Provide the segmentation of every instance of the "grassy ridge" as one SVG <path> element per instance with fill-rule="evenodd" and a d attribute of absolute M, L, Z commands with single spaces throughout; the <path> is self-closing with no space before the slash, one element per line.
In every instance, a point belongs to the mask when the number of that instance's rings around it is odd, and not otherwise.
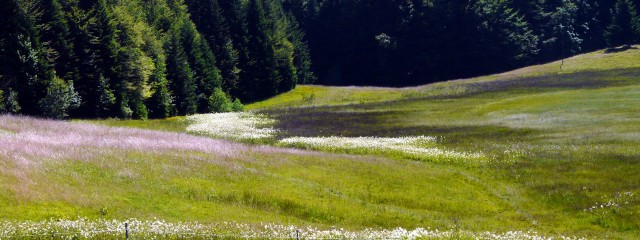
<path fill-rule="evenodd" d="M 161 218 L 170 221 L 237 221 L 245 223 L 267 222 L 325 227 L 333 225 L 350 229 L 370 227 L 423 227 L 501 232 L 513 230 L 536 230 L 544 234 L 561 234 L 603 238 L 632 238 L 640 234 L 640 144 L 640 115 L 636 107 L 640 105 L 640 50 L 630 49 L 615 53 L 595 52 L 566 60 L 561 70 L 557 62 L 490 76 L 401 89 L 379 88 L 301 86 L 291 92 L 247 107 L 278 119 L 279 139 L 291 137 L 370 136 L 386 137 L 427 136 L 438 137 L 437 145 L 456 152 L 480 152 L 494 161 L 481 166 L 413 161 L 400 156 L 348 155 L 239 144 L 171 133 L 151 134 L 143 130 L 101 127 L 83 133 L 83 123 L 67 123 L 54 136 L 98 135 L 110 137 L 114 142 L 132 140 L 154 142 L 162 139 L 193 143 L 210 141 L 218 150 L 169 145 L 145 150 L 125 148 L 115 145 L 109 147 L 66 145 L 65 150 L 82 155 L 62 155 L 50 160 L 19 149 L 0 153 L 0 187 L 8 193 L 0 196 L 0 219 L 41 219 L 83 216 L 91 218 Z M 51 135 L 50 129 L 34 127 L 62 124 L 57 122 L 27 123 L 33 121 L 6 116 L 0 123 L 0 139 L 6 143 L 23 140 L 29 136 Z M 184 132 L 190 123 L 181 118 L 153 121 L 92 121 L 107 125 Z M 21 143 L 56 150 L 59 145 L 32 141 Z"/>
<path fill-rule="evenodd" d="M 328 106 L 384 102 L 407 99 L 431 97 L 444 97 L 460 95 L 471 92 L 483 92 L 490 89 L 483 88 L 478 90 L 477 85 L 484 82 L 484 86 L 489 86 L 493 83 L 511 83 L 525 80 L 536 81 L 539 77 L 563 75 L 574 73 L 613 72 L 609 74 L 603 74 L 603 80 L 613 81 L 620 72 L 636 72 L 640 67 L 640 51 L 636 45 L 631 48 L 619 51 L 602 50 L 580 55 L 560 61 L 519 69 L 505 73 L 466 79 L 449 81 L 414 87 L 400 88 L 354 87 L 330 87 L 307 85 L 299 86 L 290 92 L 279 95 L 268 100 L 248 105 L 245 109 L 252 110 L 317 106 Z M 538 85 L 547 88 L 560 87 L 568 80 L 575 84 L 591 85 L 578 79 L 555 77 L 552 81 Z M 507 88 L 519 87 L 515 85 Z"/>
<path fill-rule="evenodd" d="M 451 149 L 464 152 L 481 152 L 498 159 L 515 159 L 515 164 L 503 164 L 510 161 L 497 161 L 484 176 L 493 176 L 496 182 L 515 183 L 520 196 L 510 196 L 543 204 L 523 211 L 537 224 L 556 229 L 607 229 L 606 234 L 620 233 L 637 234 L 640 229 L 640 217 L 635 213 L 640 212 L 640 177 L 635 173 L 640 171 L 640 114 L 637 109 L 640 104 L 640 70 L 637 66 L 640 52 L 637 48 L 615 53 L 595 52 L 566 60 L 561 71 L 558 62 L 475 79 L 453 81 L 412 88 L 384 90 L 396 92 L 388 98 L 383 95 L 372 101 L 355 104 L 330 96 L 301 108 L 280 96 L 261 103 L 261 111 L 279 120 L 278 128 L 285 129 L 284 136 L 345 136 L 349 137 L 370 136 L 398 137 L 407 136 L 439 136 L 444 140 L 440 142 Z M 352 88 L 358 94 L 373 93 L 381 89 Z M 575 219 L 573 223 L 564 218 Z"/>
<path fill-rule="evenodd" d="M 126 145 L 103 145 L 103 141 L 93 142 L 81 135 L 101 135 L 104 142 L 135 140 L 139 142 L 154 142 L 174 139 L 179 135 L 164 133 L 153 133 L 137 130 L 92 127 L 88 130 L 81 124 L 65 124 L 49 121 L 4 117 L 0 128 L 14 130 L 14 136 L 2 140 L 7 144 L 17 141 L 39 147 L 40 151 L 35 153 L 16 148 L 11 155 L 2 155 L 3 173 L 2 189 L 7 190 L 0 203 L 0 219 L 43 220 L 51 218 L 104 217 L 121 219 L 158 217 L 170 221 L 199 221 L 203 222 L 236 221 L 251 223 L 268 222 L 322 226 L 337 225 L 349 228 L 378 227 L 391 228 L 399 226 L 410 227 L 429 226 L 447 229 L 454 228 L 458 224 L 469 230 L 491 229 L 507 231 L 516 228 L 528 229 L 531 225 L 507 203 L 482 186 L 488 183 L 480 179 L 473 171 L 410 161 L 401 161 L 370 157 L 359 157 L 292 151 L 274 148 L 249 148 L 226 142 L 209 142 L 226 151 L 204 149 L 196 152 L 185 146 L 155 146 L 153 151 L 142 151 L 130 148 Z M 66 142 L 65 150 L 57 149 L 56 143 L 36 141 L 47 136 Z M 183 142 L 189 143 L 207 140 L 197 137 L 184 137 Z M 515 220 L 519 223 L 504 227 Z M 500 215 L 500 221 L 491 220 Z"/>

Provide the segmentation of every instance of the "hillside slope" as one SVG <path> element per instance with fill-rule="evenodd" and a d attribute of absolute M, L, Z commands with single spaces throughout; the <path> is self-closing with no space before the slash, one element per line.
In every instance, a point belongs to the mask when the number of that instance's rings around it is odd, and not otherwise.
<path fill-rule="evenodd" d="M 560 229 L 576 227 L 583 230 L 599 226 L 605 232 L 623 232 L 637 234 L 640 227 L 637 214 L 640 210 L 640 179 L 635 173 L 640 170 L 640 112 L 637 107 L 640 103 L 640 49 L 634 48 L 611 52 L 604 50 L 578 56 L 562 61 L 517 70 L 501 74 L 400 89 L 378 88 L 303 86 L 289 93 L 249 106 L 279 121 L 275 127 L 283 130 L 279 138 L 302 137 L 317 139 L 332 136 L 350 137 L 375 136 L 394 138 L 412 136 L 437 136 L 440 144 L 453 151 L 482 153 L 495 161 L 486 171 L 502 181 L 516 184 L 518 191 L 531 200 L 544 205 L 550 212 L 542 213 L 537 210 L 521 210 L 534 222 Z M 346 150 L 301 143 L 298 147 L 327 151 L 350 152 Z M 568 217 L 580 223 L 553 224 L 561 216 Z M 518 199 L 524 196 L 505 194 L 504 199 Z"/>
<path fill-rule="evenodd" d="M 507 84 L 508 89 L 523 87 L 537 87 L 556 88 L 563 83 L 572 84 L 579 88 L 581 83 L 586 86 L 595 80 L 581 82 L 571 77 L 554 76 L 590 72 L 605 72 L 610 71 L 621 72 L 626 70 L 633 72 L 640 68 L 640 51 L 639 46 L 633 46 L 629 49 L 609 50 L 601 50 L 545 64 L 532 66 L 504 73 L 468 79 L 455 80 L 413 87 L 401 88 L 357 87 L 331 87 L 308 85 L 301 85 L 287 93 L 279 95 L 268 100 L 245 106 L 248 110 L 294 107 L 317 106 L 327 106 L 391 101 L 411 98 L 434 97 L 442 97 L 494 90 L 490 88 L 495 84 Z M 540 82 L 536 77 L 550 80 L 533 86 L 519 83 L 526 79 L 531 79 L 527 82 Z M 605 76 L 594 76 L 600 80 L 617 80 L 606 75 L 616 75 L 614 74 L 605 74 Z"/>
<path fill-rule="evenodd" d="M 450 239 L 465 231 L 503 233 L 510 231 L 535 231 L 535 236 L 571 236 L 610 239 L 632 239 L 640 234 L 640 121 L 640 67 L 639 49 L 607 54 L 601 51 L 567 59 L 562 71 L 554 70 L 556 62 L 503 74 L 402 89 L 304 86 L 284 95 L 248 107 L 274 120 L 263 126 L 278 129 L 271 138 L 247 144 L 180 133 L 207 134 L 192 131 L 195 117 L 150 121 L 99 120 L 93 122 L 112 126 L 98 126 L 83 122 L 60 122 L 13 116 L 0 116 L 0 220 L 37 220 L 75 218 L 126 220 L 130 218 L 211 223 L 232 221 L 251 224 L 259 228 L 265 223 L 356 230 L 367 228 L 430 228 L 454 232 Z M 238 119 L 219 118 L 209 125 L 216 130 L 234 127 Z M 130 127 L 160 130 L 165 132 L 136 129 Z"/>

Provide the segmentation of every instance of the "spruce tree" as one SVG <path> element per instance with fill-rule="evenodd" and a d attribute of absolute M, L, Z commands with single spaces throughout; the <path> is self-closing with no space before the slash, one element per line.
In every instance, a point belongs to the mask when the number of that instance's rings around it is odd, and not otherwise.
<path fill-rule="evenodd" d="M 167 77 L 169 80 L 169 85 L 174 95 L 177 113 L 183 115 L 193 114 L 197 112 L 196 90 L 196 86 L 194 82 L 192 70 L 189 64 L 188 58 L 181 41 L 179 29 L 173 31 L 167 44 Z"/>
<path fill-rule="evenodd" d="M 43 42 L 48 49 L 47 52 L 47 59 L 51 65 L 55 68 L 56 74 L 65 79 L 77 79 L 77 74 L 76 57 L 74 52 L 74 48 L 71 36 L 69 25 L 63 7 L 58 0 L 43 0 L 42 5 L 44 13 L 43 15 L 42 24 L 46 25 L 46 29 L 41 33 Z"/>
<path fill-rule="evenodd" d="M 297 71 L 297 82 L 304 84 L 310 84 L 316 82 L 316 77 L 312 70 L 312 64 L 311 55 L 307 41 L 305 39 L 305 32 L 300 27 L 298 23 L 292 15 L 289 18 L 290 27 L 289 25 L 289 32 L 292 43 L 294 47 L 294 56 L 293 63 Z"/>
<path fill-rule="evenodd" d="M 0 5 L 0 14 L 3 20 L 0 24 L 0 66 L 0 88 L 5 94 L 5 100 L 10 106 L 11 111 L 18 111 L 32 115 L 41 115 L 41 110 L 38 106 L 38 101 L 46 96 L 46 89 L 49 82 L 53 81 L 54 73 L 47 63 L 46 56 L 44 52 L 44 48 L 40 42 L 39 31 L 36 25 L 39 10 L 35 8 L 35 5 L 22 5 L 21 1 L 13 0 L 9 0 Z"/>
<path fill-rule="evenodd" d="M 246 67 L 249 62 L 249 58 L 247 45 L 248 37 L 246 18 L 246 12 L 241 0 L 224 0 L 219 2 L 223 17 L 226 21 L 229 30 L 230 40 L 225 43 L 226 52 L 232 53 L 232 59 L 237 62 L 237 68 L 234 69 L 239 79 L 234 79 L 234 81 L 228 81 L 225 78 L 225 84 L 234 96 L 243 96 L 244 89 L 242 85 L 245 80 L 244 74 L 247 70 Z"/>
<path fill-rule="evenodd" d="M 149 107 L 149 117 L 154 118 L 166 118 L 171 116 L 172 104 L 172 97 L 169 91 L 168 86 L 168 82 L 166 78 L 166 68 L 165 61 L 164 57 L 156 56 L 155 68 L 150 78 L 151 90 L 153 93 L 150 99 L 149 98 L 147 104 Z"/>
<path fill-rule="evenodd" d="M 639 20 L 637 15 L 636 8 L 632 1 L 628 0 L 618 0 L 612 12 L 612 17 L 611 24 L 607 28 L 605 35 L 606 40 L 609 47 L 613 47 L 621 45 L 628 45 L 633 43 L 638 40 L 638 35 Z"/>
<path fill-rule="evenodd" d="M 241 79 L 242 95 L 246 100 L 251 101 L 259 100 L 271 96 L 275 95 L 278 91 L 279 82 L 272 40 L 269 35 L 269 23 L 265 15 L 264 6 L 262 0 L 249 0 L 247 10 L 247 28 L 248 36 L 247 47 L 249 60 L 242 72 Z"/>
<path fill-rule="evenodd" d="M 216 66 L 220 70 L 224 86 L 228 89 L 236 86 L 239 78 L 238 59 L 238 52 L 234 48 L 229 29 L 218 0 L 187 0 L 192 18 L 202 36 L 203 35 L 216 58 Z"/>
<path fill-rule="evenodd" d="M 117 116 L 121 109 L 116 108 L 115 103 L 122 103 L 121 79 L 115 76 L 115 66 L 118 50 L 116 39 L 115 20 L 105 0 L 99 0 L 91 2 L 82 2 L 76 6 L 71 6 L 69 12 L 69 25 L 76 59 L 74 63 L 78 73 L 72 80 L 82 100 L 80 107 L 75 112 L 75 116 L 86 117 L 98 117 Z M 110 97 L 111 94 L 117 98 L 113 101 Z"/>
<path fill-rule="evenodd" d="M 193 81 L 195 85 L 195 92 L 198 112 L 208 112 L 208 98 L 213 92 L 214 88 L 221 87 L 222 81 L 219 69 L 215 66 L 216 60 L 206 41 L 198 34 L 193 24 L 185 21 L 181 26 L 181 41 L 183 44 L 185 53 L 187 53 L 187 58 L 193 74 Z"/>

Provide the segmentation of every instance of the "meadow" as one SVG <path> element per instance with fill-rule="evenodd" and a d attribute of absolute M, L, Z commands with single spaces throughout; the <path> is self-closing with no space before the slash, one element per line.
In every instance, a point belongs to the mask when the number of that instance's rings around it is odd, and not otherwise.
<path fill-rule="evenodd" d="M 121 237 L 123 221 L 137 223 L 141 230 L 157 226 L 183 230 L 146 230 L 138 237 L 187 238 L 198 232 L 210 237 L 294 238 L 298 228 L 305 238 L 545 239 L 550 238 L 632 239 L 640 235 L 640 89 L 640 50 L 632 49 L 620 52 L 599 51 L 556 62 L 489 76 L 402 88 L 300 86 L 291 92 L 247 106 L 248 112 L 189 116 L 162 120 L 78 120 L 63 122 L 16 116 L 0 116 L 0 219 L 4 220 L 0 238 L 55 231 L 92 232 L 86 229 L 117 229 L 98 237 Z M 77 234 L 68 236 L 83 238 L 98 236 Z"/>

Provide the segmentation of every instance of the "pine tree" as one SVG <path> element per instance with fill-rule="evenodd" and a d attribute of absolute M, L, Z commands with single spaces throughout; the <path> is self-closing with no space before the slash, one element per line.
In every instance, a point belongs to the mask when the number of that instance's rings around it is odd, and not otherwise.
<path fill-rule="evenodd" d="M 250 59 L 243 70 L 241 77 L 242 96 L 249 101 L 253 101 L 263 99 L 267 97 L 275 95 L 278 91 L 279 80 L 274 53 L 272 40 L 269 35 L 269 23 L 266 17 L 262 0 L 249 0 L 247 10 L 247 29 L 248 35 L 247 48 Z"/>
<path fill-rule="evenodd" d="M 269 28 L 267 32 L 272 42 L 272 47 L 274 52 L 274 56 L 276 61 L 277 79 L 278 84 L 277 89 L 277 93 L 287 92 L 295 87 L 298 81 L 298 71 L 294 63 L 295 57 L 295 45 L 291 39 L 293 33 L 295 32 L 294 25 L 289 17 L 282 8 L 279 1 L 264 1 L 264 5 L 266 9 L 265 15 L 269 22 L 267 25 Z"/>
<path fill-rule="evenodd" d="M 77 76 L 72 81 L 83 101 L 74 116 L 89 117 L 107 117 L 122 112 L 122 107 L 117 108 L 115 102 L 122 104 L 122 80 L 114 74 L 118 48 L 116 40 L 115 20 L 105 0 L 98 0 L 91 2 L 82 2 L 76 6 L 71 6 L 69 13 L 69 24 L 76 60 L 74 64 L 77 68 Z M 110 92 L 116 97 L 116 101 L 109 101 Z"/>
<path fill-rule="evenodd" d="M 305 35 L 304 31 L 300 28 L 295 18 L 291 16 L 290 19 L 290 30 L 291 41 L 294 46 L 294 56 L 293 63 L 297 71 L 297 82 L 304 84 L 311 84 L 316 81 L 316 77 L 312 70 L 312 64 L 311 55 L 308 44 L 305 39 Z"/>
<path fill-rule="evenodd" d="M 39 30 L 36 25 L 37 20 L 40 12 L 35 5 L 15 0 L 9 0 L 0 5 L 0 14 L 3 18 L 0 29 L 0 81 L 0 90 L 6 91 L 5 98 L 7 102 L 10 107 L 11 111 L 20 111 L 27 114 L 34 115 L 39 115 L 41 112 L 38 106 L 38 101 L 46 96 L 46 89 L 48 84 L 53 80 L 54 72 L 48 66 L 44 49 L 40 41 L 39 34 Z"/>
<path fill-rule="evenodd" d="M 149 107 L 149 117 L 154 118 L 166 118 L 171 116 L 172 104 L 172 97 L 169 91 L 168 86 L 168 82 L 166 78 L 166 70 L 165 59 L 157 55 L 156 59 L 154 72 L 152 74 L 150 78 L 151 90 L 153 93 L 147 104 Z"/>
<path fill-rule="evenodd" d="M 529 28 L 529 25 L 524 21 L 524 17 L 510 7 L 506 1 L 479 1 L 475 6 L 476 21 L 485 23 L 478 28 L 476 39 L 478 44 L 477 51 L 478 60 L 475 65 L 488 72 L 494 72 L 501 71 L 518 66 L 518 64 L 527 63 L 531 62 L 537 51 L 538 39 Z M 493 59 L 493 61 L 483 61 L 483 59 Z"/>
<path fill-rule="evenodd" d="M 238 52 L 234 48 L 229 29 L 218 0 L 191 0 L 187 1 L 190 7 L 189 9 L 193 20 L 201 34 L 203 35 L 216 58 L 216 65 L 221 73 L 225 88 L 229 89 L 236 86 L 239 78 L 238 59 Z"/>
<path fill-rule="evenodd" d="M 541 56 L 542 60 L 546 60 L 564 58 L 580 51 L 583 39 L 578 28 L 579 23 L 576 22 L 578 8 L 574 1 L 568 0 L 545 0 L 543 6 L 543 16 L 542 30 L 540 34 L 540 42 Z"/>
<path fill-rule="evenodd" d="M 167 44 L 167 77 L 169 80 L 169 85 L 175 97 L 175 102 L 178 114 L 185 115 L 197 113 L 197 103 L 195 90 L 196 86 L 194 82 L 192 70 L 189 64 L 188 58 L 181 41 L 179 30 L 174 31 Z"/>
<path fill-rule="evenodd" d="M 234 82 L 226 81 L 229 79 L 225 79 L 225 84 L 234 96 L 243 96 L 243 89 L 242 82 L 246 82 L 244 75 L 247 65 L 250 61 L 247 48 L 248 40 L 248 36 L 246 18 L 245 19 L 246 13 L 241 0 L 224 0 L 219 2 L 223 17 L 226 21 L 229 30 L 230 40 L 225 44 L 226 52 L 229 52 L 233 56 L 231 57 L 237 64 L 237 68 L 234 69 L 238 77 Z"/>
<path fill-rule="evenodd" d="M 77 69 L 76 64 L 77 62 L 75 54 L 69 26 L 63 7 L 58 0 L 42 0 L 42 6 L 44 13 L 42 23 L 47 26 L 41 34 L 43 43 L 48 47 L 47 54 L 47 59 L 50 65 L 54 67 L 56 74 L 66 79 L 77 79 Z"/>
<path fill-rule="evenodd" d="M 182 24 L 180 29 L 182 42 L 184 45 L 184 50 L 187 54 L 188 61 L 193 74 L 193 81 L 195 85 L 195 92 L 198 112 L 208 112 L 208 98 L 213 92 L 214 88 L 221 87 L 222 81 L 219 69 L 215 66 L 216 60 L 206 41 L 199 35 L 193 25 L 187 22 Z"/>
<path fill-rule="evenodd" d="M 613 13 L 611 23 L 607 28 L 605 35 L 608 46 L 613 47 L 621 45 L 628 45 L 633 43 L 638 40 L 638 35 L 639 19 L 637 15 L 636 7 L 631 0 L 618 0 L 612 13 Z"/>

